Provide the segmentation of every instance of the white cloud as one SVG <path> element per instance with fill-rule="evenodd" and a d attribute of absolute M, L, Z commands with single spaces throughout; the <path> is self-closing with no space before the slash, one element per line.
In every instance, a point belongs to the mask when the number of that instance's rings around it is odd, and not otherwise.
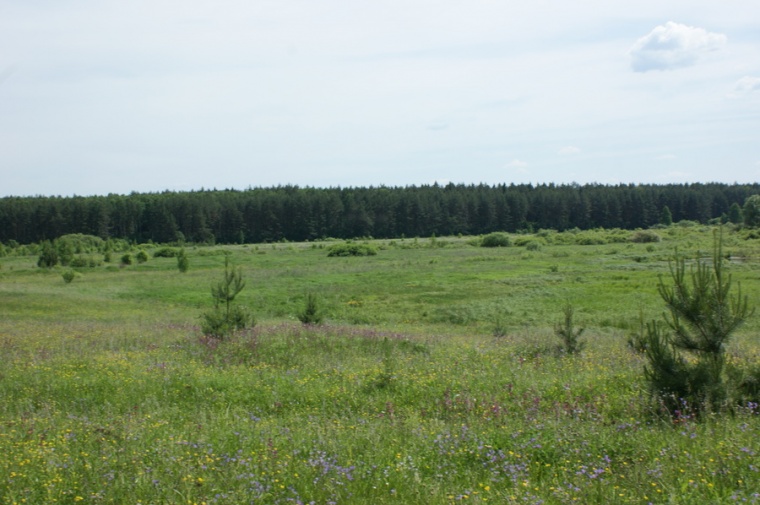
<path fill-rule="evenodd" d="M 573 146 L 566 146 L 561 148 L 558 152 L 558 154 L 563 155 L 573 155 L 581 153 L 581 149 Z"/>
<path fill-rule="evenodd" d="M 705 53 L 718 50 L 726 44 L 728 38 L 722 34 L 710 32 L 702 28 L 688 26 L 670 21 L 663 25 L 657 26 L 648 34 L 638 39 L 629 51 L 632 69 L 637 72 L 646 72 L 652 70 L 668 70 L 690 66 L 696 63 L 700 56 Z"/>
<path fill-rule="evenodd" d="M 528 165 L 528 163 L 524 161 L 516 159 L 514 159 L 505 165 L 507 166 L 505 167 L 512 168 L 526 168 Z"/>
<path fill-rule="evenodd" d="M 758 91 L 760 91 L 760 78 L 756 77 L 745 76 L 737 81 L 734 86 L 733 91 L 734 95 L 746 94 Z"/>
<path fill-rule="evenodd" d="M 527 169 L 529 164 L 526 162 L 518 159 L 514 159 L 505 165 L 505 168 L 514 170 L 516 173 L 524 175 L 530 173 Z"/>

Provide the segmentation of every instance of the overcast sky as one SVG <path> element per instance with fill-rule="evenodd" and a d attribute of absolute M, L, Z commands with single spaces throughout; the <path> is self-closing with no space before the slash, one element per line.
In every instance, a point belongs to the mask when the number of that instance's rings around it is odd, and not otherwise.
<path fill-rule="evenodd" d="M 449 183 L 605 183 L 758 182 L 760 178 L 760 3 L 756 0 L 601 0 L 509 2 L 505 0 L 176 0 L 1 0 L 0 5 L 0 195 L 81 195 L 178 190 L 265 187 L 286 184 L 321 187 Z"/>

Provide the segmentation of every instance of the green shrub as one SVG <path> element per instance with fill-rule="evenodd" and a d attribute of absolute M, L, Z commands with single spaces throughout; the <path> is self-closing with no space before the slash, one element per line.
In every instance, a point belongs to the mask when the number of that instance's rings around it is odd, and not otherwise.
<path fill-rule="evenodd" d="M 578 245 L 604 245 L 609 243 L 607 236 L 597 231 L 589 231 L 578 234 L 576 237 L 575 243 Z"/>
<path fill-rule="evenodd" d="M 103 263 L 94 257 L 90 256 L 85 256 L 82 255 L 74 257 L 70 262 L 69 265 L 74 268 L 94 268 L 101 265 Z"/>
<path fill-rule="evenodd" d="M 185 249 L 181 249 L 177 255 L 177 262 L 178 270 L 182 273 L 188 272 L 189 267 L 189 260 L 184 250 Z"/>
<path fill-rule="evenodd" d="M 689 228 L 699 226 L 700 223 L 696 221 L 688 220 L 682 220 L 677 223 L 678 227 L 685 228 Z"/>
<path fill-rule="evenodd" d="M 124 265 L 131 265 L 132 263 L 132 257 L 130 253 L 125 253 L 121 258 L 121 264 Z"/>
<path fill-rule="evenodd" d="M 529 241 L 525 246 L 526 250 L 531 251 L 540 251 L 542 246 L 542 244 L 538 241 Z"/>
<path fill-rule="evenodd" d="M 364 256 L 372 256 L 377 254 L 377 249 L 369 244 L 359 244 L 351 242 L 347 242 L 342 244 L 336 244 L 328 248 L 328 257 Z"/>
<path fill-rule="evenodd" d="M 177 249 L 169 247 L 163 247 L 153 252 L 153 258 L 171 258 L 179 256 L 179 251 Z"/>
<path fill-rule="evenodd" d="M 144 263 L 148 261 L 148 257 L 147 253 L 143 250 L 141 250 L 136 254 L 136 258 L 139 264 L 140 263 Z"/>
<path fill-rule="evenodd" d="M 58 253 L 55 247 L 48 241 L 45 241 L 41 244 L 42 250 L 38 259 L 37 266 L 44 268 L 51 268 L 59 263 L 59 258 Z"/>
<path fill-rule="evenodd" d="M 631 234 L 630 241 L 636 243 L 653 243 L 660 242 L 661 238 L 658 234 L 653 231 L 649 230 L 639 230 Z"/>
<path fill-rule="evenodd" d="M 77 275 L 77 273 L 72 269 L 67 269 L 62 273 L 62 277 L 65 283 L 71 283 Z"/>
<path fill-rule="evenodd" d="M 55 241 L 57 245 L 62 246 L 64 245 L 71 249 L 72 253 L 78 254 L 94 252 L 100 252 L 104 250 L 105 242 L 101 237 L 84 234 L 67 234 L 61 236 Z"/>
<path fill-rule="evenodd" d="M 509 247 L 511 244 L 511 240 L 508 234 L 503 232 L 493 232 L 483 237 L 480 243 L 480 247 Z"/>

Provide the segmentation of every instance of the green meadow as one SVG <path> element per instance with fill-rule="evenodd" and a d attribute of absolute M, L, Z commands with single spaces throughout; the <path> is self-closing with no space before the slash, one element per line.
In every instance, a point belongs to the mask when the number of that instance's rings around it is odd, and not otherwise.
<path fill-rule="evenodd" d="M 511 247 L 479 248 L 479 237 L 447 237 L 366 241 L 378 254 L 364 257 L 327 257 L 335 241 L 224 246 L 185 246 L 190 270 L 180 273 L 176 258 L 153 257 L 158 245 L 132 246 L 147 253 L 148 262 L 119 265 L 120 251 L 106 264 L 100 252 L 82 252 L 98 265 L 79 268 L 70 284 L 62 280 L 66 267 L 38 268 L 38 255 L 14 250 L 0 260 L 0 502 L 5 504 L 80 503 L 143 504 L 403 504 L 496 503 L 535 504 L 760 503 L 760 406 L 751 401 L 728 406 L 725 412 L 700 418 L 664 412 L 649 395 L 643 373 L 645 358 L 626 344 L 644 320 L 661 319 L 666 309 L 656 287 L 661 276 L 667 285 L 673 254 L 710 260 L 716 228 L 687 223 L 654 230 L 659 241 L 643 242 L 634 230 L 593 230 L 511 235 Z M 213 306 L 209 288 L 222 274 L 226 255 L 242 272 L 247 285 L 234 302 L 254 314 L 257 323 L 222 341 L 202 336 L 199 316 Z M 747 230 L 723 228 L 723 250 L 726 269 L 754 307 L 760 300 L 760 242 Z M 727 350 L 735 381 L 743 371 L 760 371 L 760 312 L 738 330 Z M 586 347 L 579 354 L 562 353 L 555 330 L 569 304 Z M 316 294 L 325 323 L 307 327 L 296 318 L 310 293 Z"/>

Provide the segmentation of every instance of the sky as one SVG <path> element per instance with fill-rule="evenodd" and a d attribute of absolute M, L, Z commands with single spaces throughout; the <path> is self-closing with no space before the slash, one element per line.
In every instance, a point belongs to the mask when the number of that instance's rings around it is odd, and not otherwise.
<path fill-rule="evenodd" d="M 705 182 L 748 183 L 760 181 L 760 3 L 756 0 L 599 0 L 510 2 L 502 0 L 119 0 L 0 0 L 0 196 L 94 195 L 298 185 L 303 187 L 398 186 L 457 183 L 656 184 Z"/>

